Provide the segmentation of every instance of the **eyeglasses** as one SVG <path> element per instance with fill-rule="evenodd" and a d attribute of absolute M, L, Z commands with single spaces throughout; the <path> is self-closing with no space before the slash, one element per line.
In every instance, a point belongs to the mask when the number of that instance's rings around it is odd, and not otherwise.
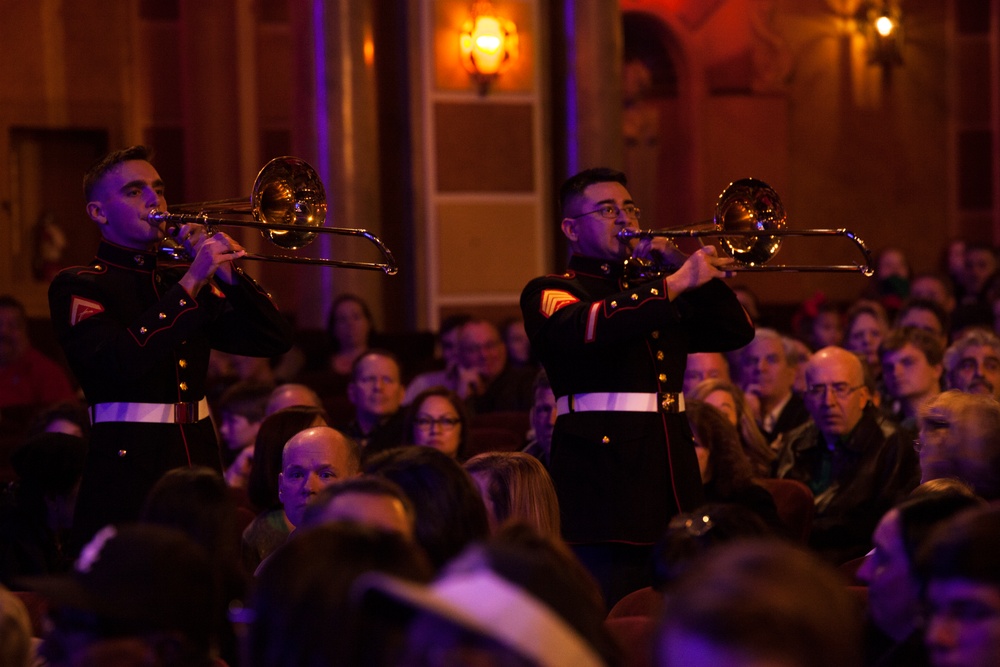
<path fill-rule="evenodd" d="M 413 422 L 414 426 L 418 428 L 429 430 L 436 425 L 443 431 L 449 431 L 453 429 L 462 422 L 459 418 L 451 417 L 445 417 L 435 418 L 424 416 L 417 416 Z"/>
<path fill-rule="evenodd" d="M 578 219 L 595 213 L 608 220 L 617 220 L 622 211 L 629 219 L 638 220 L 640 217 L 640 209 L 633 204 L 627 204 L 620 208 L 611 204 L 606 204 L 597 209 L 593 210 L 574 216 L 570 216 L 569 219 Z"/>
<path fill-rule="evenodd" d="M 844 382 L 839 383 L 810 385 L 805 391 L 806 396 L 813 399 L 821 399 L 826 397 L 828 389 L 837 399 L 847 399 L 852 393 L 865 386 L 864 384 L 853 387 Z"/>

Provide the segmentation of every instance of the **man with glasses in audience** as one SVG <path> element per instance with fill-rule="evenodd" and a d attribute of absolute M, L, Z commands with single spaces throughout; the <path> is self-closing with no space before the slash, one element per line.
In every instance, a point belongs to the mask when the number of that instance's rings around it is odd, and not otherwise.
<path fill-rule="evenodd" d="M 1000 400 L 1000 338 L 988 330 L 982 329 L 970 329 L 956 340 L 945 352 L 944 361 L 949 388 L 957 389 L 964 392 L 990 395 Z"/>
<path fill-rule="evenodd" d="M 566 273 L 535 278 L 522 291 L 521 309 L 532 347 L 548 375 L 556 401 L 557 418 L 554 426 L 549 465 L 562 510 L 563 535 L 600 583 L 609 606 L 625 594 L 649 584 L 648 561 L 653 547 L 677 511 L 691 511 L 704 501 L 699 470 L 681 393 L 688 353 L 735 350 L 751 341 L 754 328 L 733 292 L 719 278 L 729 277 L 732 260 L 718 256 L 714 247 L 707 246 L 686 257 L 664 237 L 629 240 L 618 235 L 625 230 L 638 231 L 639 212 L 622 173 L 609 169 L 589 169 L 568 179 L 560 189 L 561 228 L 572 254 Z"/>
<path fill-rule="evenodd" d="M 812 419 L 788 433 L 776 465 L 777 477 L 799 480 L 809 486 L 815 495 L 816 514 L 810 544 L 833 562 L 845 562 L 870 550 L 870 537 L 879 518 L 915 485 L 914 461 L 906 462 L 904 448 L 912 445 L 887 436 L 877 410 L 870 402 L 871 394 L 864 381 L 863 365 L 859 358 L 843 348 L 832 346 L 817 351 L 807 363 L 805 401 Z"/>

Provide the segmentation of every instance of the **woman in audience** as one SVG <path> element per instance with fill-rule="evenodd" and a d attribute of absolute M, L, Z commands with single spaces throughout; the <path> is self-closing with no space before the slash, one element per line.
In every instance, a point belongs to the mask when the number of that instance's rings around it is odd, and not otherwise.
<path fill-rule="evenodd" d="M 350 377 L 354 362 L 371 347 L 371 339 L 374 333 L 374 319 L 366 302 L 359 296 L 352 294 L 342 294 L 333 300 L 327 324 L 327 335 L 332 348 L 330 360 L 330 371 L 339 376 Z"/>
<path fill-rule="evenodd" d="M 776 529 L 784 528 L 778 516 L 774 500 L 767 490 L 753 481 L 754 473 L 749 460 L 743 451 L 737 430 L 720 410 L 704 402 L 693 400 L 686 405 L 686 412 L 692 431 L 707 502 L 740 504 L 754 511 L 770 526 Z"/>
<path fill-rule="evenodd" d="M 776 456 L 761 432 L 754 414 L 747 401 L 744 392 L 732 382 L 716 379 L 708 379 L 695 386 L 690 399 L 700 400 L 719 409 L 738 430 L 742 447 L 753 468 L 755 476 L 769 478 L 772 474 L 772 464 Z"/>
<path fill-rule="evenodd" d="M 554 487 L 549 474 L 539 460 L 528 454 L 517 452 L 489 452 L 476 455 L 463 465 L 478 486 L 486 507 L 492 532 L 510 521 L 525 522 L 542 535 L 555 539 L 560 539 L 559 507 Z"/>
<path fill-rule="evenodd" d="M 404 429 L 409 441 L 416 445 L 434 448 L 454 459 L 461 461 L 465 459 L 467 450 L 466 438 L 468 427 L 468 419 L 464 402 L 451 390 L 439 386 L 427 389 L 416 396 L 408 409 L 406 425 Z"/>
<path fill-rule="evenodd" d="M 879 347 L 889 328 L 889 321 L 885 309 L 877 302 L 869 300 L 859 299 L 849 309 L 847 315 L 847 323 L 844 347 L 858 355 L 876 373 L 880 365 L 878 353 Z"/>

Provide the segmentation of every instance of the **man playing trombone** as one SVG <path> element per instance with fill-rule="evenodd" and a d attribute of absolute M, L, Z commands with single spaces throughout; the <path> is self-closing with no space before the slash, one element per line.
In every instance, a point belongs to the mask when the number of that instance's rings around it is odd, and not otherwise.
<path fill-rule="evenodd" d="M 210 349 L 248 356 L 271 357 L 289 350 L 292 330 L 264 290 L 231 262 L 246 253 L 238 243 L 224 233 L 208 234 L 201 225 L 182 224 L 173 235 L 192 258 L 189 264 L 160 265 L 156 251 L 166 231 L 146 221 L 152 210 L 165 211 L 164 185 L 142 145 L 109 154 L 90 170 L 84 180 L 87 215 L 98 225 L 103 238 L 92 264 L 62 270 L 48 288 L 53 327 L 88 401 L 92 423 L 90 446 L 76 510 L 76 538 L 83 541 L 104 524 L 135 519 L 148 490 L 164 472 L 177 466 L 205 465 L 221 471 L 220 451 L 205 397 L 205 383 Z"/>
<path fill-rule="evenodd" d="M 667 238 L 648 235 L 637 241 L 618 236 L 621 231 L 638 229 L 639 212 L 627 188 L 624 174 L 610 169 L 589 169 L 568 179 L 560 190 L 561 226 L 572 254 L 566 273 L 535 278 L 521 292 L 521 309 L 531 344 L 547 373 L 558 404 L 549 465 L 561 506 L 564 536 L 602 585 L 609 606 L 626 593 L 648 585 L 647 564 L 652 545 L 664 534 L 672 515 L 698 507 L 703 499 L 699 470 L 681 391 L 688 352 L 732 351 L 753 339 L 753 327 L 732 291 L 719 278 L 728 277 L 732 259 L 719 257 L 711 245 L 685 257 Z M 675 262 L 677 269 L 633 277 L 628 265 Z"/>

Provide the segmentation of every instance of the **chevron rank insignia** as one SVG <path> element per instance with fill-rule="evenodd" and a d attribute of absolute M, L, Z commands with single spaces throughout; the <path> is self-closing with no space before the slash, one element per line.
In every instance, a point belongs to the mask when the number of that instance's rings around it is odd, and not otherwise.
<path fill-rule="evenodd" d="M 562 290 L 544 290 L 542 294 L 541 303 L 541 311 L 546 318 L 550 317 L 561 308 L 579 302 L 578 298 L 567 292 Z"/>
<path fill-rule="evenodd" d="M 98 302 L 78 296 L 74 296 L 71 301 L 70 316 L 70 323 L 72 327 L 80 322 L 92 316 L 104 311 L 104 307 Z"/>

